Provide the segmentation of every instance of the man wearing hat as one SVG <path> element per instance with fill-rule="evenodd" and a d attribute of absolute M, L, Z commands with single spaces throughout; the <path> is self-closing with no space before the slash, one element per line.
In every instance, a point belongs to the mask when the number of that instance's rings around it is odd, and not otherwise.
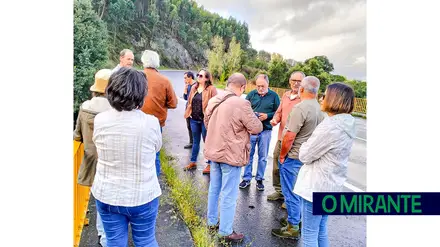
<path fill-rule="evenodd" d="M 92 186 L 96 170 L 97 160 L 97 155 L 96 148 L 92 140 L 93 134 L 94 119 L 97 114 L 105 111 L 111 109 L 111 107 L 105 95 L 105 91 L 112 71 L 108 69 L 101 69 L 95 75 L 95 81 L 90 90 L 92 93 L 92 99 L 86 101 L 81 105 L 76 124 L 76 127 L 74 131 L 74 140 L 84 143 L 84 157 L 78 173 L 78 184 L 91 187 Z M 96 223 L 99 239 L 100 237 L 100 244 L 104 247 L 106 247 L 106 239 L 104 230 L 100 216 L 97 213 L 97 223 Z"/>

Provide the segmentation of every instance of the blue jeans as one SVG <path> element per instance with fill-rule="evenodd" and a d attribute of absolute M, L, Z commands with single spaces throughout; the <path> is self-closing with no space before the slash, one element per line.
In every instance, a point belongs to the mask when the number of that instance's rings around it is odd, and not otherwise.
<path fill-rule="evenodd" d="M 154 247 L 158 246 L 155 236 L 155 226 L 159 203 L 159 196 L 150 202 L 139 206 L 132 207 L 114 206 L 103 203 L 96 199 L 96 208 L 102 219 L 102 221 L 107 238 L 107 247 L 128 247 L 128 224 L 130 224 L 132 229 L 133 243 L 134 241 L 135 246 L 143 246 Z"/>
<path fill-rule="evenodd" d="M 156 167 L 156 172 L 158 179 L 160 175 L 160 173 L 161 165 L 160 160 L 160 151 L 156 153 L 156 161 L 155 159 Z M 162 134 L 162 127 L 160 127 L 161 132 Z"/>
<path fill-rule="evenodd" d="M 233 233 L 233 224 L 235 213 L 240 180 L 241 167 L 232 166 L 224 163 L 219 163 L 211 161 L 210 179 L 210 183 L 208 197 L 208 212 L 207 210 L 208 226 L 215 226 L 218 222 L 218 203 L 221 192 L 220 211 L 220 217 L 219 234 L 222 236 L 227 236 Z"/>
<path fill-rule="evenodd" d="M 203 141 L 205 141 L 206 135 L 207 132 L 203 121 L 199 121 L 191 119 L 190 120 L 190 124 L 193 137 L 193 141 L 192 152 L 190 162 L 197 162 L 197 158 L 200 150 L 200 146 L 201 136 L 203 139 Z"/>
<path fill-rule="evenodd" d="M 246 166 L 244 171 L 243 180 L 250 181 L 252 178 L 253 159 L 255 151 L 256 144 L 258 144 L 258 162 L 257 173 L 255 178 L 258 182 L 258 180 L 264 180 L 264 175 L 267 163 L 267 159 L 271 138 L 272 130 L 265 130 L 257 135 L 251 135 L 250 137 L 251 147 L 250 158 L 249 162 Z"/>
<path fill-rule="evenodd" d="M 301 215 L 301 198 L 297 195 L 293 193 L 293 189 L 297 179 L 298 174 L 302 164 L 299 160 L 286 157 L 285 161 L 282 165 L 279 161 L 280 176 L 282 192 L 285 198 L 285 203 L 287 208 L 288 218 L 288 222 L 292 225 L 298 225 L 300 221 Z"/>
<path fill-rule="evenodd" d="M 302 235 L 303 247 L 330 247 L 327 230 L 327 225 L 328 215 L 313 215 L 312 202 L 303 199 L 302 211 L 303 219 L 302 230 L 301 228 Z"/>
<path fill-rule="evenodd" d="M 103 247 L 107 247 L 107 242 L 105 233 L 103 225 L 102 220 L 99 213 L 97 213 L 96 216 L 96 227 L 98 234 L 98 236 L 101 236 L 100 241 L 101 246 Z"/>

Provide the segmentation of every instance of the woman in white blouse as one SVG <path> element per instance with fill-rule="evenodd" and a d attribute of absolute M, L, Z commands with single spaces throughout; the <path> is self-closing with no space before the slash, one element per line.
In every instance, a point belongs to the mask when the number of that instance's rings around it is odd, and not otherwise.
<path fill-rule="evenodd" d="M 338 192 L 342 190 L 343 185 L 347 178 L 347 171 L 348 161 L 355 135 L 355 119 L 350 114 L 354 107 L 354 90 L 349 86 L 342 83 L 335 83 L 328 86 L 321 105 L 321 110 L 327 113 L 329 117 L 325 118 L 316 128 L 310 138 L 300 147 L 299 154 L 299 159 L 304 164 L 300 169 L 294 189 L 294 193 L 303 198 L 302 213 L 302 239 L 304 247 L 328 247 L 329 243 L 327 231 L 327 215 L 313 215 L 312 204 L 312 192 Z"/>
<path fill-rule="evenodd" d="M 107 97 L 112 109 L 101 113 L 95 117 L 93 138 L 98 154 L 98 160 L 95 178 L 92 188 L 92 193 L 96 200 L 97 210 L 101 217 L 106 235 L 108 247 L 117 246 L 127 246 L 128 236 L 128 224 L 131 225 L 134 244 L 138 246 L 158 246 L 155 236 L 155 225 L 161 191 L 155 169 L 156 154 L 162 146 L 162 139 L 159 122 L 156 117 L 144 113 L 140 110 L 147 92 L 147 80 L 144 73 L 133 69 L 123 67 L 111 76 L 106 91 Z"/>

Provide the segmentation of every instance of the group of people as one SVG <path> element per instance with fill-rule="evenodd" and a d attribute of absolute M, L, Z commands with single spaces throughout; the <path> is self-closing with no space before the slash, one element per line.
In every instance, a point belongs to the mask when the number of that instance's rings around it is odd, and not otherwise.
<path fill-rule="evenodd" d="M 282 200 L 287 210 L 287 218 L 281 218 L 281 228 L 271 230 L 273 235 L 283 238 L 301 238 L 305 246 L 329 246 L 327 231 L 327 216 L 312 214 L 312 192 L 329 192 L 340 191 L 347 177 L 347 166 L 355 131 L 355 120 L 350 114 L 354 107 L 354 90 L 344 83 L 330 83 L 319 103 L 317 97 L 320 84 L 319 79 L 299 71 L 292 73 L 289 79 L 291 89 L 282 96 L 281 101 L 275 92 L 269 89 L 269 77 L 264 74 L 256 75 L 256 89 L 247 94 L 246 98 L 240 97 L 246 90 L 247 80 L 242 73 L 234 73 L 228 78 L 225 90 L 220 92 L 214 87 L 212 77 L 208 70 L 202 68 L 195 77 L 191 71 L 184 74 L 185 87 L 183 97 L 187 101 L 184 116 L 186 120 L 190 143 L 183 148 L 192 149 L 189 164 L 183 169 L 187 171 L 197 168 L 201 139 L 206 143 L 203 152 L 206 164 L 203 174 L 210 174 L 207 220 L 208 228 L 212 231 L 217 231 L 221 238 L 227 241 L 241 241 L 245 236 L 232 230 L 239 188 L 247 188 L 251 183 L 254 152 L 258 146 L 258 164 L 255 178 L 257 190 L 264 191 L 263 183 L 273 126 L 280 124 L 273 160 L 273 185 L 276 191 L 268 196 L 267 200 Z M 104 69 L 96 72 L 94 85 L 90 88 L 93 97 L 81 105 L 73 138 L 84 143 L 84 159 L 78 175 L 78 183 L 90 187 L 96 201 L 98 234 L 102 246 L 126 246 L 128 239 L 128 224 L 132 227 L 133 240 L 136 246 L 158 246 L 155 236 L 155 225 L 161 191 L 158 180 L 160 173 L 159 153 L 162 145 L 162 132 L 167 116 L 167 110 L 177 108 L 177 99 L 170 81 L 158 72 L 159 56 L 156 52 L 147 50 L 142 53 L 143 72 L 131 68 L 133 64 L 133 52 L 127 49 L 120 52 L 120 64 L 112 70 Z M 240 180 L 243 166 L 245 172 Z"/>

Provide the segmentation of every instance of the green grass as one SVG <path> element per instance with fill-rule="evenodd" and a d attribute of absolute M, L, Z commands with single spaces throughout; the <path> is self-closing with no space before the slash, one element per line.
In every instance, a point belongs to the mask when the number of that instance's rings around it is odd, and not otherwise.
<path fill-rule="evenodd" d="M 207 247 L 214 246 L 215 241 L 209 233 L 206 223 L 206 219 L 204 219 L 197 214 L 196 208 L 200 201 L 201 195 L 199 191 L 187 177 L 183 179 L 179 177 L 173 165 L 174 161 L 173 157 L 168 154 L 163 148 L 160 153 L 160 158 L 162 170 L 166 181 L 170 188 L 170 195 L 190 231 L 194 241 L 194 246 L 201 247 Z"/>
<path fill-rule="evenodd" d="M 357 112 L 352 112 L 352 114 L 351 115 L 355 117 L 359 117 L 364 119 L 368 119 L 367 118 L 366 114 L 356 113 Z"/>
<path fill-rule="evenodd" d="M 213 85 L 217 88 L 221 89 L 225 89 L 226 87 L 226 82 L 215 81 Z"/>

